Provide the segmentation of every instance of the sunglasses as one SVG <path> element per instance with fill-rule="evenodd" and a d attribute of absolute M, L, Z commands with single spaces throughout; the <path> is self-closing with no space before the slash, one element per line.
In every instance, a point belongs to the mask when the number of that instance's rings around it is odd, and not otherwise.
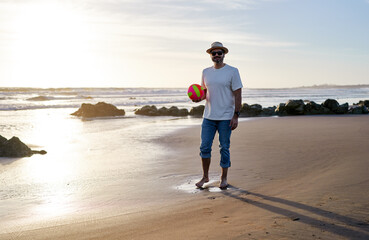
<path fill-rule="evenodd" d="M 214 56 L 218 55 L 221 56 L 223 55 L 223 51 L 218 51 L 214 52 L 211 52 L 211 55 Z"/>

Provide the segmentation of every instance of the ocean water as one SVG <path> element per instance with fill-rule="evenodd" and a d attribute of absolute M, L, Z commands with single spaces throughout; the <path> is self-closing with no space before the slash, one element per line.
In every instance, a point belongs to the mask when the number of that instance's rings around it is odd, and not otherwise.
<path fill-rule="evenodd" d="M 0 88 L 0 111 L 39 109 L 74 108 L 78 108 L 83 103 L 95 103 L 102 101 L 113 104 L 118 107 L 125 109 L 130 116 L 134 109 L 145 105 L 168 106 L 176 106 L 189 109 L 197 104 L 189 100 L 186 93 L 186 89 L 163 89 L 141 88 L 128 88 L 124 89 L 118 88 L 93 88 L 89 89 L 85 88 L 34 89 L 30 88 Z M 311 100 L 320 103 L 329 98 L 336 99 L 340 104 L 348 102 L 351 105 L 365 99 L 369 99 L 369 86 L 364 87 L 356 87 L 344 88 L 340 87 L 334 88 L 302 88 L 280 89 L 243 89 L 242 99 L 244 103 L 253 104 L 260 104 L 264 107 L 276 106 L 280 103 L 284 103 L 290 99 L 296 99 Z"/>
<path fill-rule="evenodd" d="M 34 150 L 47 150 L 47 155 L 35 155 L 29 158 L 0 158 L 0 227 L 0 233 L 36 228 L 38 223 L 53 225 L 65 217 L 98 214 L 109 212 L 121 214 L 141 210 L 152 205 L 161 203 L 164 195 L 169 199 L 186 198 L 184 192 L 174 188 L 201 176 L 201 167 L 198 172 L 172 178 L 166 176 L 175 176 L 176 162 L 166 158 L 167 154 L 173 150 L 160 143 L 161 139 L 179 129 L 201 124 L 201 118 L 183 117 L 154 117 L 136 116 L 133 110 L 145 105 L 172 106 L 189 109 L 200 104 L 191 102 L 186 95 L 186 89 L 127 89 L 105 88 L 96 89 L 78 88 L 50 89 L 0 88 L 0 135 L 9 138 L 16 135 Z M 250 104 L 258 103 L 265 107 L 277 105 L 291 99 L 311 100 L 320 103 L 329 97 L 338 100 L 340 104 L 347 102 L 351 105 L 361 100 L 369 99 L 369 88 L 334 88 L 262 89 L 243 89 L 243 102 Z M 78 109 L 82 103 L 96 103 L 102 101 L 109 103 L 125 110 L 127 114 L 123 117 L 99 118 L 83 120 L 70 114 Z"/>

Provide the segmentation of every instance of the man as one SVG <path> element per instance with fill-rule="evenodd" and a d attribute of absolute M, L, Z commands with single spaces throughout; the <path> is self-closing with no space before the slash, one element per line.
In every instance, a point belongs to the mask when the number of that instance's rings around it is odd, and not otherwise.
<path fill-rule="evenodd" d="M 219 135 L 220 151 L 221 156 L 220 163 L 222 170 L 221 179 L 219 187 L 223 189 L 228 186 L 227 179 L 228 168 L 231 166 L 229 149 L 230 143 L 231 131 L 237 128 L 238 124 L 238 118 L 240 114 L 241 104 L 241 92 L 243 87 L 238 70 L 238 69 L 228 65 L 223 62 L 225 55 L 229 50 L 219 42 L 214 42 L 206 52 L 209 53 L 214 65 L 203 70 L 202 77 L 202 86 L 205 90 L 205 94 L 201 100 L 206 99 L 206 101 L 201 132 L 201 138 L 200 155 L 202 160 L 203 176 L 201 180 L 195 184 L 200 188 L 209 180 L 208 172 L 211 160 L 211 153 L 214 137 L 217 131 Z"/>

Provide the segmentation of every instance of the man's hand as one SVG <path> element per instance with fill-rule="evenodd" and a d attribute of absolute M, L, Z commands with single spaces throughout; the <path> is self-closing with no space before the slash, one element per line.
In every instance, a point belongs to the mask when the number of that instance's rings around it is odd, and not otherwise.
<path fill-rule="evenodd" d="M 197 100 L 193 100 L 191 101 L 198 103 L 196 102 L 200 102 L 205 99 L 206 99 L 206 97 L 207 89 L 204 89 L 204 94 L 201 99 Z"/>
<path fill-rule="evenodd" d="M 235 115 L 231 120 L 230 124 L 231 130 L 233 130 L 237 128 L 238 124 L 238 116 Z"/>

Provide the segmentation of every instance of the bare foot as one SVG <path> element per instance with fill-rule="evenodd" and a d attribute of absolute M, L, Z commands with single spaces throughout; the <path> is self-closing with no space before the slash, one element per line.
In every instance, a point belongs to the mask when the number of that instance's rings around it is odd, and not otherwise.
<path fill-rule="evenodd" d="M 227 179 L 222 179 L 220 184 L 219 187 L 219 188 L 224 189 L 226 189 L 228 186 Z"/>
<path fill-rule="evenodd" d="M 205 183 L 209 182 L 209 178 L 207 178 L 203 177 L 200 181 L 195 184 L 198 188 L 201 188 L 204 184 Z"/>

